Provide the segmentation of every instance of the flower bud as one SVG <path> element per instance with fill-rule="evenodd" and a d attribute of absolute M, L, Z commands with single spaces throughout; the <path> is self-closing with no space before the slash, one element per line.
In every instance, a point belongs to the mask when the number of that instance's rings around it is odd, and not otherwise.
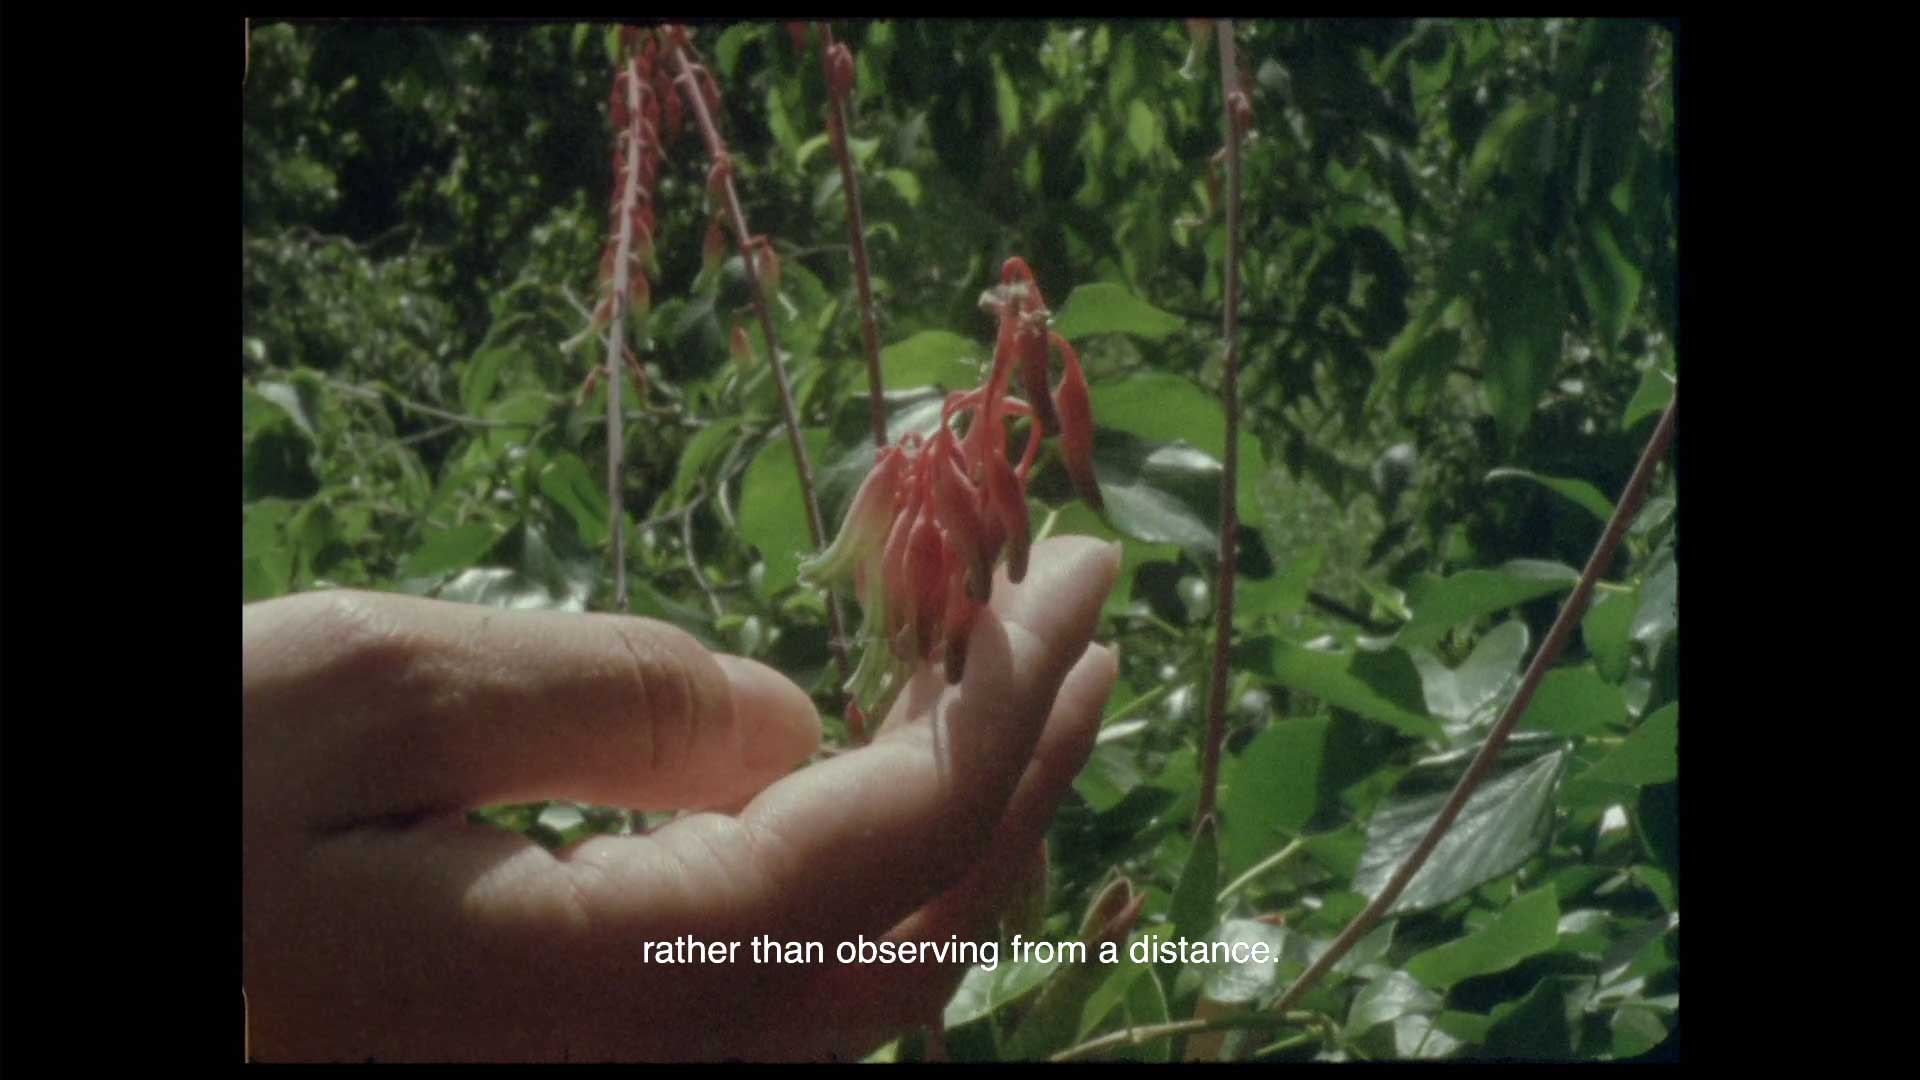
<path fill-rule="evenodd" d="M 742 324 L 736 321 L 731 330 L 729 347 L 733 359 L 742 372 L 749 370 L 753 364 L 754 354 L 746 329 Z"/>
<path fill-rule="evenodd" d="M 1054 399 L 1061 426 L 1061 447 L 1063 460 L 1076 491 L 1095 511 L 1104 511 L 1103 503 L 1093 465 L 1093 425 L 1089 390 L 1076 353 L 1068 342 L 1057 334 L 1050 334 L 1052 344 L 1061 351 L 1065 364 L 1065 373 Z"/>
<path fill-rule="evenodd" d="M 897 447 L 881 448 L 875 464 L 853 498 L 840 531 L 826 550 L 799 567 L 800 580 L 810 585 L 836 588 L 843 592 L 852 592 L 856 571 L 874 561 L 887 541 L 901 484 L 906 472 L 907 456 Z"/>

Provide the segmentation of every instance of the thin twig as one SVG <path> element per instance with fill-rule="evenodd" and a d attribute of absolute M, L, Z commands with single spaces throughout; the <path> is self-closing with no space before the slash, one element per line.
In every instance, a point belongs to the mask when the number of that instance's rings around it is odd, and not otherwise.
<path fill-rule="evenodd" d="M 1280 1015 L 1279 1010 L 1263 1011 L 1256 1013 L 1165 1022 L 1159 1024 L 1125 1027 L 1060 1051 L 1049 1058 L 1051 1062 L 1072 1061 L 1120 1046 L 1137 1045 L 1160 1038 L 1214 1031 L 1267 1028 L 1289 1023 L 1307 1025 L 1316 1023 L 1319 1014 L 1307 1013 Z"/>
<path fill-rule="evenodd" d="M 694 546 L 692 527 L 693 514 L 689 512 L 680 516 L 680 526 L 684 557 L 692 577 L 704 596 L 715 617 L 719 617 L 725 612 L 720 601 L 699 565 Z"/>
<path fill-rule="evenodd" d="M 1299 976 L 1273 1007 L 1282 1011 L 1299 1000 L 1382 919 L 1432 853 L 1464 807 L 1469 797 L 1491 770 L 1513 727 L 1524 713 L 1545 673 L 1560 653 L 1583 612 L 1600 576 L 1608 567 L 1626 531 L 1639 510 L 1660 460 L 1664 457 L 1676 425 L 1677 389 L 1647 444 L 1605 530 L 1576 585 L 1525 672 L 1520 685 L 1416 848 L 1409 854 L 1376 897 L 1348 925 L 1323 954 Z"/>
<path fill-rule="evenodd" d="M 612 558 L 615 581 L 614 609 L 624 613 L 629 606 L 624 549 L 622 494 L 624 443 L 621 360 L 624 353 L 631 252 L 633 241 L 633 212 L 640 190 L 644 151 L 641 141 L 641 75 L 638 56 L 629 53 L 625 58 L 628 128 L 615 136 L 629 141 L 624 157 L 626 164 L 620 201 L 619 226 L 605 352 L 608 466 L 607 487 L 611 527 Z"/>
<path fill-rule="evenodd" d="M 708 107 L 682 27 L 674 27 L 672 42 L 673 54 L 688 103 L 699 126 L 714 169 L 722 171 L 726 209 L 735 233 L 736 247 L 742 257 L 753 303 L 762 329 L 801 488 L 810 535 L 815 549 L 825 549 L 827 538 L 815 491 L 814 475 L 760 274 L 764 253 L 756 251 L 731 172 L 727 150 Z M 837 599 L 829 590 L 825 595 L 829 626 L 829 641 L 843 684 L 851 679 L 852 668 L 847 651 L 843 616 Z"/>
<path fill-rule="evenodd" d="M 331 378 L 322 378 L 324 383 L 344 393 L 370 400 L 388 399 L 405 410 L 467 427 L 491 429 L 533 427 L 528 421 L 490 419 L 452 412 L 411 400 L 384 385 L 370 387 Z"/>
<path fill-rule="evenodd" d="M 838 162 L 848 206 L 848 227 L 852 261 L 860 304 L 862 336 L 868 372 L 871 421 L 876 448 L 887 446 L 887 425 L 877 326 L 871 289 L 868 254 L 864 240 L 864 222 L 858 179 L 847 141 L 848 109 L 847 95 L 851 87 L 843 87 L 834 74 L 835 46 L 830 26 L 824 21 L 819 24 L 823 45 L 822 62 L 829 89 L 828 124 L 831 143 Z"/>
<path fill-rule="evenodd" d="M 1224 290 L 1222 391 L 1226 435 L 1221 484 L 1221 518 L 1216 600 L 1216 624 L 1200 797 L 1195 816 L 1196 833 L 1214 812 L 1220 758 L 1225 737 L 1225 713 L 1233 618 L 1238 517 L 1237 508 L 1238 429 L 1237 338 L 1240 285 L 1242 186 L 1240 142 L 1244 132 L 1244 92 L 1239 89 L 1232 21 L 1223 19 L 1217 25 L 1219 43 L 1228 180 L 1226 273 Z"/>

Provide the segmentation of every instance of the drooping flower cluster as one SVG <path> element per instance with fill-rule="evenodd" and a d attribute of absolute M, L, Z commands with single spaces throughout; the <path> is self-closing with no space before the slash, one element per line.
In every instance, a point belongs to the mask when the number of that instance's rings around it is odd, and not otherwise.
<path fill-rule="evenodd" d="M 615 295 L 624 292 L 629 312 L 643 317 L 650 308 L 649 270 L 652 266 L 655 219 L 652 204 L 659 168 L 663 158 L 663 138 L 671 139 L 683 125 L 683 103 L 672 76 L 656 61 L 660 48 L 656 30 L 622 26 L 620 35 L 624 59 L 615 78 L 609 100 L 610 118 L 615 131 L 614 181 L 609 208 L 611 223 L 598 274 L 602 295 L 592 314 L 593 327 L 603 327 L 613 315 Z"/>
<path fill-rule="evenodd" d="M 854 497 L 840 532 L 828 549 L 801 567 L 803 581 L 850 590 L 863 606 L 863 657 L 848 687 L 856 704 L 882 710 L 916 662 L 942 659 L 949 683 L 961 679 L 971 626 L 990 597 L 994 567 L 1004 552 L 1010 581 L 1020 582 L 1026 571 L 1031 536 L 1025 485 L 1044 435 L 1058 433 L 1062 458 L 1078 493 L 1093 507 L 1102 507 L 1092 462 L 1093 426 L 1086 380 L 1072 345 L 1047 326 L 1049 311 L 1027 264 L 1016 255 L 1004 264 L 1001 284 L 981 300 L 999 319 L 998 337 L 990 374 L 984 386 L 948 395 L 937 429 L 927 438 L 911 433 L 879 451 L 874 466 Z M 1025 447 L 1016 462 L 1008 453 L 1010 421 L 1030 419 Z M 1050 385 L 1050 361 L 1057 349 L 1064 369 L 1058 386 Z M 1010 397 L 1009 386 L 1017 364 L 1027 398 Z"/>

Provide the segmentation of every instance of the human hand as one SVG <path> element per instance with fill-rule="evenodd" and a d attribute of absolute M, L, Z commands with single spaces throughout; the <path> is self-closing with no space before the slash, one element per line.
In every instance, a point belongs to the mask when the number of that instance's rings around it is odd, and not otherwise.
<path fill-rule="evenodd" d="M 243 607 L 243 919 L 251 1046 L 258 1059 L 557 1060 L 859 1057 L 902 1030 L 935 1017 L 964 971 L 956 964 L 835 964 L 837 942 L 979 940 L 1005 903 L 1089 752 L 1117 670 L 1114 655 L 1089 640 L 1120 564 L 1117 547 L 1074 536 L 1037 544 L 1022 585 L 996 581 L 991 609 L 973 628 L 964 680 L 949 688 L 936 670 L 917 673 L 872 744 L 789 774 L 818 744 L 818 719 L 804 691 L 760 663 L 710 654 L 681 631 L 645 619 L 500 610 L 371 593 L 313 593 Z M 518 835 L 465 822 L 472 807 L 552 798 L 646 809 L 708 808 L 641 836 L 597 836 L 555 854 Z M 686 937 L 741 944 L 732 963 L 646 962 L 644 944 Z M 825 944 L 825 965 L 754 964 L 746 950 L 756 936 Z"/>

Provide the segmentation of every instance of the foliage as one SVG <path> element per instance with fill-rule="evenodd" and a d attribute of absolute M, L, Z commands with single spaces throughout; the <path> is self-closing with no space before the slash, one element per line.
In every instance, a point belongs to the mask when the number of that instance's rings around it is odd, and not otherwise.
<path fill-rule="evenodd" d="M 1262 1012 L 1360 907 L 1416 839 L 1499 709 L 1594 542 L 1677 375 L 1672 39 L 1661 27 L 1620 20 L 1251 22 L 1238 30 L 1257 128 L 1245 151 L 1238 597 L 1218 830 L 1194 835 L 1224 420 L 1217 393 L 1225 220 L 1207 162 L 1222 143 L 1220 84 L 1179 23 L 884 22 L 843 26 L 857 66 L 848 139 L 860 172 L 892 432 L 930 429 L 943 390 L 976 385 L 993 328 L 976 304 L 1009 253 L 1024 254 L 1086 366 L 1105 515 L 1078 504 L 1057 455 L 1043 454 L 1031 484 L 1035 529 L 1123 538 L 1126 567 L 1100 635 L 1122 644 L 1123 670 L 1098 746 L 1054 826 L 1046 936 L 1067 940 L 1118 870 L 1146 897 L 1134 938 L 1267 942 L 1273 964 L 1124 963 L 1091 971 L 1013 964 L 970 973 L 946 1015 L 945 1052 L 959 1060 L 1054 1056 L 1126 1027 L 1198 1018 L 1207 1025 L 1089 1051 L 1120 1058 L 1629 1057 L 1678 1028 L 1677 491 L 1667 470 L 1501 765 L 1385 922 L 1287 1017 Z M 765 659 L 814 691 L 839 736 L 823 599 L 796 581 L 808 531 L 762 340 L 732 352 L 735 325 L 754 325 L 740 258 L 704 266 L 706 162 L 683 140 L 659 169 L 652 309 L 635 339 L 648 386 L 627 381 L 620 507 L 607 500 L 605 386 L 579 392 L 599 352 L 581 341 L 605 235 L 613 33 L 606 27 L 379 28 L 255 24 L 243 123 L 243 601 L 340 584 L 518 607 L 608 608 L 611 530 L 625 529 L 632 611 L 673 621 L 714 646 Z M 781 260 L 774 316 L 831 528 L 874 460 L 840 174 L 827 147 L 821 67 L 776 24 L 743 23 L 696 32 L 717 81 L 741 199 Z M 553 844 L 644 822 L 594 809 L 550 806 L 501 813 Z M 882 1056 L 925 1054 L 915 1034 Z"/>

